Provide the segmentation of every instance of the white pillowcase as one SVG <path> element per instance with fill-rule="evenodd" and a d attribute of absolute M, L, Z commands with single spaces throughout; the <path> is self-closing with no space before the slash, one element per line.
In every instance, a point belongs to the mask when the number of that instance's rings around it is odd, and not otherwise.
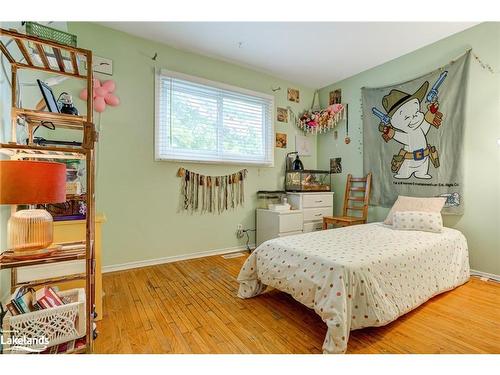
<path fill-rule="evenodd" d="M 385 224 L 390 225 L 392 224 L 392 218 L 395 212 L 404 211 L 436 212 L 440 213 L 447 199 L 443 197 L 424 198 L 418 197 L 398 196 L 397 200 L 392 207 L 384 222 Z"/>
<path fill-rule="evenodd" d="M 393 228 L 397 230 L 412 230 L 430 232 L 438 233 L 442 232 L 443 225 L 442 220 L 442 215 L 438 212 L 406 211 L 400 211 L 394 213 L 393 218 Z"/>

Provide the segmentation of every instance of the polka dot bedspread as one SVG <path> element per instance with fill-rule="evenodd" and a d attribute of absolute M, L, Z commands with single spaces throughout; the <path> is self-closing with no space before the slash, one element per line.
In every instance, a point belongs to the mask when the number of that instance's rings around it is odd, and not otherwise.
<path fill-rule="evenodd" d="M 398 230 L 382 223 L 366 224 L 303 234 L 270 240 L 260 245 L 248 258 L 240 271 L 238 278 L 240 285 L 238 294 L 239 298 L 251 298 L 261 293 L 269 286 L 290 294 L 298 301 L 316 312 L 327 325 L 328 329 L 323 346 L 323 353 L 342 353 L 346 351 L 350 330 L 384 325 L 422 304 L 433 296 L 461 285 L 469 279 L 469 260 L 466 240 L 462 233 L 454 229 L 446 228 L 440 233 Z"/>

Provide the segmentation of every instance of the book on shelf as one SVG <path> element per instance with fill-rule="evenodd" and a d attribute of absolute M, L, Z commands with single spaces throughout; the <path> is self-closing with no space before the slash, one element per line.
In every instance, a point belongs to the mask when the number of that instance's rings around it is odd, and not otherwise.
<path fill-rule="evenodd" d="M 20 313 L 19 311 L 12 302 L 10 302 L 6 303 L 6 306 L 11 315 L 14 316 L 19 315 Z"/>
<path fill-rule="evenodd" d="M 61 299 L 57 293 L 51 286 L 46 286 L 36 291 L 35 296 L 33 303 L 34 306 L 38 306 L 41 310 L 42 309 L 59 306 L 65 304 Z"/>
<path fill-rule="evenodd" d="M 36 291 L 32 288 L 28 288 L 24 286 L 17 288 L 11 296 L 10 300 L 5 305 L 12 316 L 18 315 L 49 308 L 60 306 L 68 302 L 62 299 L 58 294 L 58 289 L 50 286 L 44 286 Z"/>

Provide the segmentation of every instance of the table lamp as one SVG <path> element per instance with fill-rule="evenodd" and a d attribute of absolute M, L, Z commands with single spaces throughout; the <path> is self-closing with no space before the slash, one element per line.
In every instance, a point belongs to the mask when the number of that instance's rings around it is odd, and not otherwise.
<path fill-rule="evenodd" d="M 0 160 L 0 204 L 19 205 L 30 205 L 29 209 L 21 210 L 12 214 L 8 222 L 8 245 L 16 257 L 32 256 L 51 252 L 48 248 L 53 243 L 53 219 L 49 212 L 43 209 L 35 209 L 34 204 L 57 203 L 66 202 L 66 164 L 42 161 Z"/>

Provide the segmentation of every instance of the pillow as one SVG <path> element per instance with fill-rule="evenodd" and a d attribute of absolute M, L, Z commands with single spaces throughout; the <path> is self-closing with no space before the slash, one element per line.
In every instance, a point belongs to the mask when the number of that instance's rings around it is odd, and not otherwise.
<path fill-rule="evenodd" d="M 446 197 L 420 198 L 416 197 L 398 196 L 397 200 L 392 207 L 383 224 L 392 225 L 392 218 L 395 212 L 406 211 L 434 212 L 440 213 L 446 201 Z"/>
<path fill-rule="evenodd" d="M 443 227 L 441 214 L 438 212 L 407 211 L 400 211 L 394 213 L 393 218 L 393 225 L 394 229 L 399 230 L 412 230 L 430 232 L 438 233 L 442 232 Z"/>

